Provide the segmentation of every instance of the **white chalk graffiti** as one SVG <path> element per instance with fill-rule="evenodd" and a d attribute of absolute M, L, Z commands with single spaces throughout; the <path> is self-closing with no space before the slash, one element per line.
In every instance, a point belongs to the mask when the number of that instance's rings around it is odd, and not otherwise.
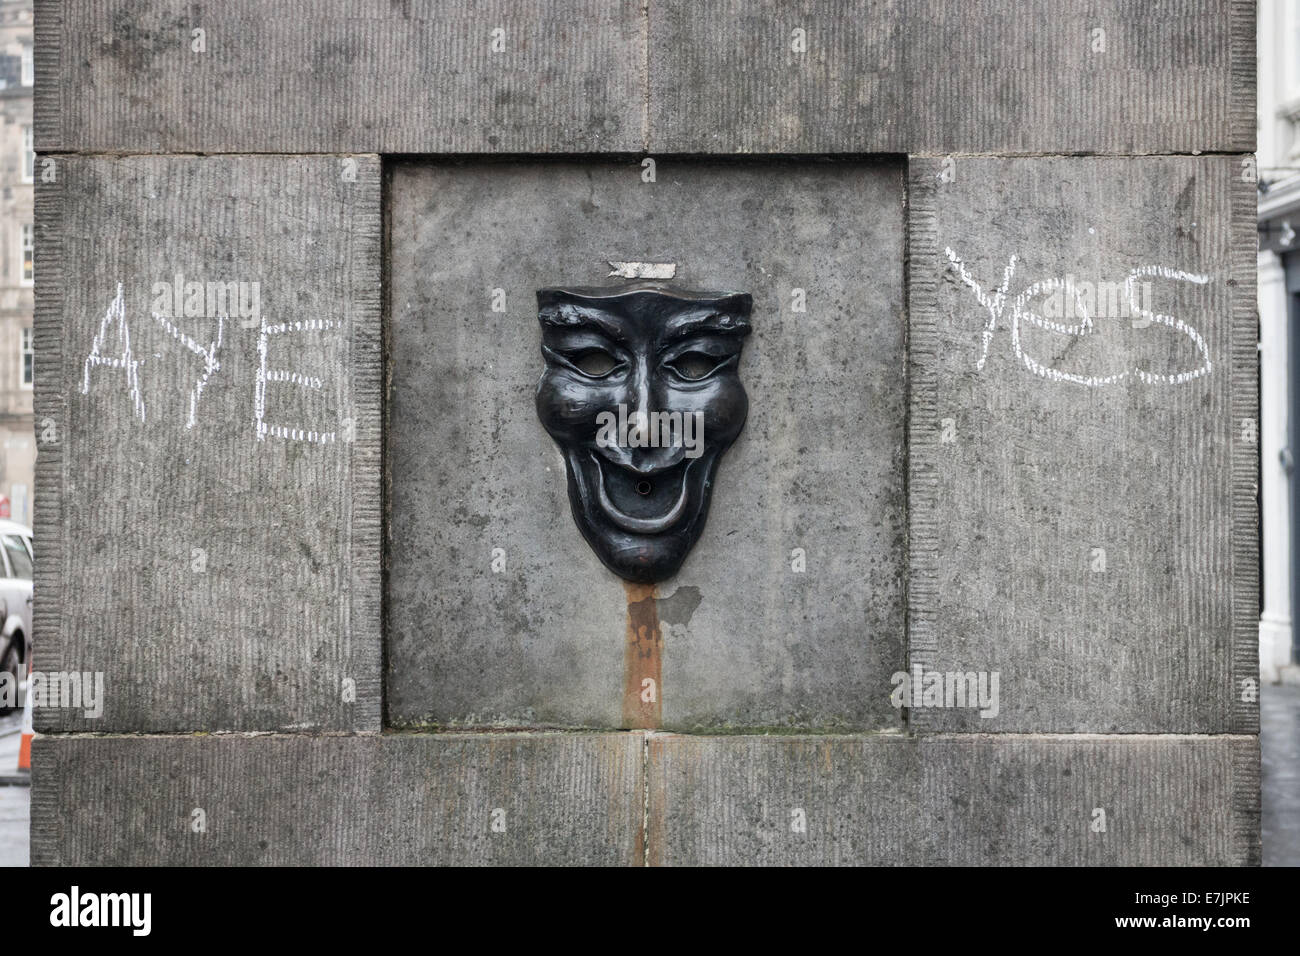
<path fill-rule="evenodd" d="M 1148 319 L 1166 325 L 1187 336 L 1195 343 L 1203 359 L 1203 364 L 1196 369 L 1171 375 L 1161 375 L 1134 369 L 1139 378 L 1147 384 L 1180 384 L 1208 374 L 1212 369 L 1208 346 L 1198 331 L 1183 320 L 1140 307 L 1141 314 Z M 1137 304 L 1133 286 L 1138 277 L 1146 275 L 1155 276 L 1203 285 L 1211 281 L 1209 276 L 1189 273 L 1168 267 L 1151 265 L 1140 267 L 1131 271 L 1126 279 L 1126 288 L 1130 303 Z"/>
<path fill-rule="evenodd" d="M 1093 322 L 1079 293 L 1063 279 L 1054 278 L 1033 283 L 1011 299 L 1010 331 L 1013 349 L 1017 358 L 1033 373 L 1053 381 L 1065 381 L 1089 387 L 1102 387 L 1117 384 L 1132 374 L 1145 384 L 1181 384 L 1208 374 L 1213 370 L 1207 342 L 1194 327 L 1180 319 L 1145 308 L 1138 300 L 1136 285 L 1138 278 L 1150 276 L 1203 285 L 1210 281 L 1210 277 L 1158 265 L 1149 265 L 1131 269 L 1125 281 L 1125 291 L 1132 314 L 1169 327 L 1186 336 L 1196 345 L 1202 360 L 1196 368 L 1168 374 L 1153 373 L 1136 367 L 1108 375 L 1085 375 L 1065 371 L 1039 362 L 1023 350 L 1020 339 L 1020 324 L 1022 319 L 1043 330 L 1074 336 L 1086 335 L 1093 331 Z M 982 333 L 981 353 L 976 368 L 984 369 L 995 330 L 1005 311 L 1009 287 L 1019 259 L 1015 254 L 1011 256 L 999 286 L 990 296 L 969 273 L 962 259 L 949 247 L 944 251 L 952 268 L 956 270 L 962 282 L 972 289 L 978 302 L 990 313 Z M 1081 319 L 1076 325 L 1069 325 L 1043 317 L 1024 307 L 1033 297 L 1058 290 L 1074 294 L 1074 311 Z"/>
<path fill-rule="evenodd" d="M 186 424 L 187 430 L 194 428 L 197 422 L 198 403 L 205 387 L 214 372 L 220 370 L 220 365 L 216 358 L 216 354 L 222 344 L 225 316 L 219 314 L 216 338 L 206 349 L 200 346 L 189 336 L 180 330 L 165 317 L 154 311 L 153 317 L 176 339 L 197 355 L 204 359 L 204 371 L 191 391 L 189 413 Z"/>
<path fill-rule="evenodd" d="M 256 437 L 260 442 L 268 435 L 285 439 L 320 444 L 327 444 L 335 441 L 336 433 L 332 431 L 326 432 L 276 425 L 267 425 L 264 419 L 266 396 L 266 387 L 269 382 L 282 382 L 309 389 L 319 389 L 323 387 L 322 379 L 283 369 L 267 369 L 269 337 L 291 332 L 324 331 L 334 328 L 334 322 L 327 320 L 307 320 L 268 325 L 263 317 L 260 328 L 258 345 L 259 361 L 255 397 L 255 415 Z"/>
<path fill-rule="evenodd" d="M 92 341 L 92 348 L 84 363 L 83 372 L 82 394 L 88 394 L 91 368 L 101 366 L 124 369 L 126 385 L 133 402 L 134 411 L 142 422 L 147 418 L 139 378 L 139 362 L 132 353 L 129 326 L 125 317 L 123 299 L 123 285 L 118 282 L 115 297 L 108 308 Z M 104 357 L 101 353 L 113 325 L 117 326 L 119 343 L 121 351 L 117 358 Z"/>
<path fill-rule="evenodd" d="M 254 428 L 256 439 L 261 442 L 267 437 L 318 444 L 328 444 L 337 441 L 337 432 L 304 427 L 270 424 L 265 421 L 267 385 L 272 383 L 289 385 L 310 390 L 322 390 L 325 384 L 322 378 L 290 369 L 268 367 L 268 350 L 271 337 L 291 333 L 329 331 L 338 327 L 338 323 L 328 320 L 308 320 L 269 324 L 262 316 L 258 336 L 258 367 L 254 397 Z M 144 363 L 132 350 L 130 330 L 124 307 L 123 284 L 118 282 L 115 296 L 102 318 L 83 366 L 82 395 L 89 394 L 91 370 L 100 366 L 123 370 L 134 413 L 143 423 L 146 417 L 140 370 Z M 185 428 L 192 431 L 198 424 L 200 403 L 205 389 L 214 375 L 222 369 L 218 354 L 223 345 L 227 315 L 218 315 L 215 337 L 204 346 L 162 314 L 153 311 L 152 317 L 167 334 L 204 361 L 202 371 L 189 392 L 189 405 Z M 119 351 L 113 357 L 103 354 L 115 329 Z"/>

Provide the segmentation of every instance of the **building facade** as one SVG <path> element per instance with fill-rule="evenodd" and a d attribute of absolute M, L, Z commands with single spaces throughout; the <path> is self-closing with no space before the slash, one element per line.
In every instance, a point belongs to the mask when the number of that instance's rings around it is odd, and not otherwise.
<path fill-rule="evenodd" d="M 33 144 L 33 17 L 31 0 L 0 1 L 0 181 L 0 447 L 4 448 L 0 464 L 0 513 L 29 526 L 32 520 L 35 450 L 33 423 L 33 365 L 32 342 L 34 238 L 33 196 L 36 171 Z"/>
<path fill-rule="evenodd" d="M 1261 0 L 1258 12 L 1258 75 L 1259 295 L 1261 390 L 1259 437 L 1261 448 L 1261 522 L 1263 541 L 1263 598 L 1260 631 L 1260 659 L 1263 678 L 1270 682 L 1300 680 L 1295 632 L 1292 625 L 1293 594 L 1299 593 L 1292 543 L 1296 538 L 1298 484 L 1293 478 L 1296 449 L 1297 391 L 1291 385 L 1300 369 L 1300 336 L 1294 333 L 1300 318 L 1300 182 L 1300 0 Z"/>

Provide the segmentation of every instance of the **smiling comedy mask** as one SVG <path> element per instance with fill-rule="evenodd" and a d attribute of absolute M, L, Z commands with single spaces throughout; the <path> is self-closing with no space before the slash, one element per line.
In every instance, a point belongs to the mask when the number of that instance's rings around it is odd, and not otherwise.
<path fill-rule="evenodd" d="M 544 289 L 537 292 L 545 367 L 535 395 L 539 419 L 564 452 L 572 513 L 581 533 L 605 565 L 620 577 L 645 584 L 663 580 L 677 572 L 705 526 L 714 477 L 721 457 L 744 427 L 749 403 L 737 370 L 743 342 L 750 329 L 751 295 L 739 293 L 694 293 L 642 288 L 619 289 Z"/>

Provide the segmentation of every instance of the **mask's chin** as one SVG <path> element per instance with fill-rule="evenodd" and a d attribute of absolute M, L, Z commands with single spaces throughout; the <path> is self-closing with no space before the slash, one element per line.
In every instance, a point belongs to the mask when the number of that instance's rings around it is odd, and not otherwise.
<path fill-rule="evenodd" d="M 614 464 L 589 447 L 579 447 L 565 452 L 570 500 L 581 533 L 605 565 L 618 576 L 640 583 L 653 583 L 675 575 L 697 538 L 707 510 L 707 491 L 718 455 L 708 452 L 652 474 L 640 474 Z"/>

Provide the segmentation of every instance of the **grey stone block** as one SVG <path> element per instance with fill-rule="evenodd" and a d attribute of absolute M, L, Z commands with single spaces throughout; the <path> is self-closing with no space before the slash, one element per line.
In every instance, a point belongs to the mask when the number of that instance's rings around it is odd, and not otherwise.
<path fill-rule="evenodd" d="M 36 373 L 37 464 L 35 654 L 39 671 L 103 673 L 103 714 L 87 717 L 85 707 L 36 708 L 41 730 L 136 731 L 282 729 L 378 730 L 380 725 L 380 398 L 380 165 L 372 157 L 61 158 L 57 182 L 38 185 Z"/>
<path fill-rule="evenodd" d="M 1014 736 L 716 737 L 649 736 L 647 781 L 642 772 L 643 737 L 638 734 L 401 735 L 354 737 L 38 737 L 33 748 L 33 865 L 314 865 L 523 864 L 686 865 L 921 864 L 954 865 L 1236 865 L 1259 863 L 1258 744 L 1253 737 L 1018 737 Z M 123 800 L 122 794 L 151 792 L 149 801 Z"/>
<path fill-rule="evenodd" d="M 1242 156 L 1211 157 L 959 159 L 913 162 L 910 199 L 910 663 L 933 672 L 1000 673 L 999 713 L 988 719 L 972 708 L 924 707 L 910 712 L 910 726 L 924 730 L 1250 733 L 1257 729 L 1257 595 L 1255 481 L 1257 448 L 1249 436 L 1255 416 L 1253 195 Z M 1134 299 L 1157 317 L 1129 309 L 1125 283 L 1131 275 Z M 1003 301 L 994 301 L 1010 270 Z"/>
<path fill-rule="evenodd" d="M 1067 152 L 1132 153 L 1221 149 L 1247 151 L 1254 149 L 1254 5 L 1248 0 L 1185 0 L 1157 5 L 1112 0 L 1090 5 L 1063 5 L 1052 0 L 1011 3 L 891 2 L 887 0 L 838 0 L 792 5 L 776 0 L 658 0 L 650 6 L 650 149 L 655 152 Z"/>
<path fill-rule="evenodd" d="M 173 0 L 37 0 L 37 145 L 42 151 L 511 152 L 813 152 L 1047 151 L 1132 152 L 1253 149 L 1254 140 L 1254 4 L 1248 0 L 1185 0 L 1153 5 L 1111 0 L 1089 7 L 1052 2 L 954 4 L 941 0 L 814 0 L 792 8 L 775 0 L 654 0 L 647 4 L 604 4 L 596 0 L 482 0 L 453 4 L 375 0 L 320 0 L 311 4 L 241 0 L 196 12 Z M 804 31 L 805 53 L 792 50 L 795 29 Z M 203 30 L 203 52 L 196 52 L 194 30 Z M 497 29 L 504 30 L 499 53 L 492 50 Z"/>
<path fill-rule="evenodd" d="M 51 866 L 114 865 L 640 865 L 643 861 L 643 739 L 638 735 L 513 735 L 255 736 L 135 738 L 87 737 L 37 738 L 33 749 L 32 864 Z"/>
<path fill-rule="evenodd" d="M 904 389 L 902 179 L 897 165 L 864 163 L 708 164 L 662 161 L 648 184 L 638 163 L 397 165 L 392 178 L 391 355 L 387 458 L 392 485 L 388 590 L 387 714 L 396 724 L 644 726 L 694 730 L 761 727 L 874 728 L 899 726 L 900 714 L 889 703 L 889 675 L 903 666 L 903 535 Z M 532 396 L 542 368 L 534 291 L 545 286 L 609 284 L 610 261 L 674 263 L 680 288 L 752 292 L 754 330 L 740 363 L 751 406 L 745 430 L 722 462 L 707 528 L 679 574 L 658 589 L 660 714 L 629 714 L 624 689 L 641 685 L 628 644 L 629 605 L 643 596 L 605 570 L 580 536 L 570 514 L 561 454 L 538 422 Z M 807 312 L 792 312 L 795 289 L 805 290 Z M 493 289 L 503 290 L 506 312 L 491 312 Z M 793 572 L 793 550 L 803 548 L 806 572 Z M 495 548 L 505 567 L 491 570 Z"/>
<path fill-rule="evenodd" d="M 636 150 L 643 148 L 645 27 L 641 6 L 588 0 L 467 0 L 460 2 L 365 0 L 239 0 L 198 8 L 171 0 L 41 0 L 37 4 L 37 144 L 40 151 L 241 152 L 591 152 Z M 203 51 L 196 51 L 196 30 L 202 30 Z"/>
<path fill-rule="evenodd" d="M 917 796 L 920 770 L 916 741 L 899 735 L 770 737 L 764 736 L 693 737 L 658 734 L 649 737 L 647 846 L 649 865 L 895 865 L 913 862 L 916 851 L 915 831 L 919 824 Z"/>
<path fill-rule="evenodd" d="M 1255 736 L 1011 736 L 994 734 L 919 738 L 922 772 L 920 861 L 945 865 L 1234 866 L 1259 864 L 1259 743 Z"/>
<path fill-rule="evenodd" d="M 653 2 L 650 20 L 650 150 L 657 153 L 682 152 L 735 153 L 845 151 L 908 153 L 915 113 L 935 107 L 912 97 L 906 85 L 907 23 L 898 3 L 869 0 L 826 0 L 792 6 L 779 0 L 704 0 L 700 2 Z M 953 72 L 964 76 L 962 64 L 949 60 Z M 806 53 L 792 49 L 802 39 Z"/>
<path fill-rule="evenodd" d="M 1258 744 L 1254 737 L 1037 737 L 966 735 L 908 738 L 886 735 L 863 737 L 688 737 L 652 735 L 649 741 L 648 861 L 653 865 L 1237 865 L 1259 863 Z"/>

